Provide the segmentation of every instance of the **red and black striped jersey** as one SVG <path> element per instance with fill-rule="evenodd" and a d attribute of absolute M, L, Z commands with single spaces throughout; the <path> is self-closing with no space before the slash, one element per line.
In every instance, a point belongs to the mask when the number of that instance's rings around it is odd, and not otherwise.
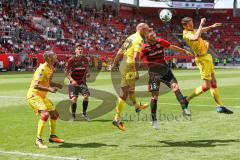
<path fill-rule="evenodd" d="M 89 61 L 87 57 L 83 56 L 72 56 L 74 57 L 70 58 L 66 64 L 65 68 L 65 72 L 70 73 L 71 77 L 76 81 L 77 81 L 78 84 L 81 84 L 86 83 L 86 75 L 88 71 L 89 67 Z"/>
<path fill-rule="evenodd" d="M 157 39 L 155 44 L 152 45 L 148 44 L 144 44 L 142 51 L 140 56 L 142 60 L 146 62 L 148 66 L 155 65 L 153 64 L 165 63 L 165 58 L 164 60 L 165 54 L 165 49 L 169 48 L 170 44 L 171 43 L 166 40 L 162 39 L 158 38 L 160 39 Z"/>

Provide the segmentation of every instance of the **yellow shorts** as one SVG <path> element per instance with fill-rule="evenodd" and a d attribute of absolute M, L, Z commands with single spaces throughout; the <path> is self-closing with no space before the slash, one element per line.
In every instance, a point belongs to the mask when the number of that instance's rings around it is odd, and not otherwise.
<path fill-rule="evenodd" d="M 34 96 L 32 97 L 27 99 L 28 102 L 30 106 L 34 111 L 37 115 L 39 112 L 39 111 L 44 110 L 51 111 L 55 110 L 55 106 L 53 104 L 48 98 L 44 98 L 39 96 Z"/>
<path fill-rule="evenodd" d="M 121 75 L 121 87 L 123 87 L 127 86 L 131 88 L 128 90 L 133 91 L 135 90 L 135 83 L 136 79 L 135 79 L 136 77 L 135 64 L 129 64 L 122 62 L 124 63 L 121 63 L 119 68 Z"/>
<path fill-rule="evenodd" d="M 200 71 L 201 79 L 204 80 L 212 80 L 212 79 L 211 75 L 215 73 L 214 68 L 212 55 L 211 54 L 207 54 L 207 55 L 201 57 L 197 57 L 195 58 L 195 62 Z"/>

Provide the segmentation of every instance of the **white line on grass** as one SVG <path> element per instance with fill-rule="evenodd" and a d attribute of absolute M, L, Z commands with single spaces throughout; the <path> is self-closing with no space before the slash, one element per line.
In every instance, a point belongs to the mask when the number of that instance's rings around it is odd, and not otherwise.
<path fill-rule="evenodd" d="M 16 96 L 0 96 L 0 98 L 5 98 L 20 99 L 26 99 L 26 97 Z M 214 99 L 211 97 L 198 97 L 198 99 Z M 65 97 L 54 97 L 50 99 L 60 100 L 58 99 L 62 99 Z M 176 105 L 180 105 L 177 103 L 158 103 L 161 104 L 165 104 Z M 240 99 L 240 98 L 221 98 L 223 99 L 236 100 Z M 193 106 L 210 106 L 208 105 L 190 105 Z M 163 99 L 170 99 L 172 98 L 164 97 L 160 97 Z M 96 100 L 91 100 L 94 101 L 101 101 L 103 100 L 94 99 Z"/>
<path fill-rule="evenodd" d="M 27 100 L 27 98 L 23 96 L 0 96 L 0 100 L 1 98 L 12 99 L 23 99 Z M 66 100 L 70 98 L 66 97 L 53 97 L 49 96 L 48 98 L 54 100 L 65 100 L 66 98 Z M 101 101 L 103 100 L 94 99 L 96 100 L 91 100 L 94 101 Z"/>
<path fill-rule="evenodd" d="M 2 98 L 9 98 L 22 99 L 27 97 L 15 96 L 0 96 L 0 100 Z M 179 106 L 179 104 L 177 103 L 163 103 L 159 102 L 161 103 L 158 102 L 158 104 L 166 105 L 170 105 Z M 200 106 L 206 107 L 211 105 L 198 104 L 200 105 L 196 104 L 193 104 L 195 105 L 190 105 L 194 107 L 195 106 L 202 107 Z M 56 97 L 54 98 L 50 98 L 56 100 L 64 99 L 61 97 Z M 234 100 L 240 99 L 240 98 L 222 98 L 225 99 L 236 99 Z M 200 99 L 200 98 L 202 99 L 209 98 L 211 97 L 197 97 Z M 101 101 L 103 100 L 93 99 L 95 100 L 90 100 L 93 101 L 97 101 L 95 102 Z M 162 99 L 169 99 L 171 98 L 165 97 Z M 228 106 L 231 107 L 240 107 L 238 106 Z"/>
<path fill-rule="evenodd" d="M 16 96 L 0 96 L 0 98 L 4 98 L 17 99 L 26 99 L 26 97 Z"/>
<path fill-rule="evenodd" d="M 0 150 L 0 154 L 8 155 L 12 155 L 25 157 L 29 157 L 42 158 L 54 159 L 65 160 L 85 160 L 81 158 L 67 157 L 57 156 L 53 156 L 42 154 L 27 153 L 23 152 L 13 151 L 4 151 Z"/>
<path fill-rule="evenodd" d="M 13 98 L 20 99 L 28 99 L 26 97 L 20 96 L 0 96 L 0 98 L 12 98 L 15 99 Z M 240 99 L 240 97 L 228 97 L 226 98 L 220 98 L 223 99 L 227 99 L 231 100 Z M 198 97 L 195 99 L 213 99 L 213 97 Z M 53 98 L 49 98 L 52 99 L 61 99 L 65 97 L 51 97 Z M 161 98 L 164 99 L 170 99 L 172 98 L 165 97 L 161 97 L 160 95 L 160 100 Z"/>
<path fill-rule="evenodd" d="M 26 97 L 22 96 L 0 96 L 0 98 L 4 98 L 17 99 L 26 99 Z M 222 98 L 220 99 L 232 100 L 236 100 L 240 99 L 240 97 L 235 97 L 231 98 L 229 97 L 227 98 Z M 213 99 L 213 97 L 198 97 L 195 99 Z M 56 100 L 65 98 L 68 99 L 67 97 L 53 97 L 49 99 L 56 99 Z M 172 98 L 165 97 L 161 97 L 160 95 L 160 99 L 170 99 Z M 93 100 L 96 101 L 103 101 L 101 100 Z"/>

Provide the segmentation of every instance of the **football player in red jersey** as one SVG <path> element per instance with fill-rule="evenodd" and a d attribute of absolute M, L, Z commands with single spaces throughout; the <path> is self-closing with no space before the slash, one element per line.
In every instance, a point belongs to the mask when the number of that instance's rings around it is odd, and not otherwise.
<path fill-rule="evenodd" d="M 165 58 L 165 51 L 166 49 L 170 49 L 176 52 L 182 53 L 184 54 L 191 55 L 191 53 L 177 46 L 173 45 L 171 45 L 168 41 L 156 37 L 156 33 L 151 28 L 147 37 L 146 36 L 148 44 L 144 44 L 141 54 L 141 59 L 145 62 L 147 63 L 149 75 L 149 90 L 152 94 L 150 106 L 151 106 L 152 126 L 155 129 L 159 129 L 159 125 L 158 125 L 156 113 L 157 107 L 157 102 L 159 94 L 160 82 L 161 82 L 167 85 L 174 92 L 179 103 L 183 110 L 183 114 L 186 115 L 190 116 L 191 114 L 188 109 L 188 103 L 185 98 L 182 94 L 179 88 L 178 82 L 177 81 L 171 70 L 165 61 L 164 56 Z"/>
<path fill-rule="evenodd" d="M 77 101 L 79 93 L 82 94 L 83 98 L 83 104 L 82 102 L 83 107 L 83 111 L 82 116 L 86 121 L 90 121 L 90 120 L 86 112 L 87 112 L 88 104 L 88 98 L 90 94 L 86 82 L 86 77 L 90 75 L 88 74 L 89 66 L 89 62 L 88 58 L 83 55 L 83 51 L 84 47 L 80 44 L 77 44 L 75 47 L 75 55 L 69 59 L 67 63 L 66 62 L 65 73 L 70 82 L 69 87 L 69 96 L 72 103 L 71 105 L 72 113 L 72 119 L 75 120 L 76 118 Z"/>

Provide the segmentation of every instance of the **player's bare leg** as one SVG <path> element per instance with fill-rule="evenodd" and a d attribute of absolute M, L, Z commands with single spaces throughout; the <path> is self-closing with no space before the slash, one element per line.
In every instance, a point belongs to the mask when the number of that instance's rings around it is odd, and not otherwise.
<path fill-rule="evenodd" d="M 184 116 L 185 115 L 190 116 L 191 114 L 189 110 L 188 109 L 188 100 L 187 102 L 186 97 L 183 96 L 179 88 L 179 86 L 177 82 L 175 80 L 171 85 L 172 92 L 174 93 L 178 101 L 182 108 Z"/>
<path fill-rule="evenodd" d="M 217 112 L 219 113 L 232 114 L 233 112 L 225 107 L 224 107 L 219 95 L 219 93 L 217 87 L 217 82 L 214 74 L 211 75 L 212 79 L 213 80 L 203 80 L 203 82 L 202 86 L 201 86 L 197 88 L 196 88 L 195 92 L 188 97 L 187 96 L 187 100 L 188 102 L 195 97 L 198 96 L 203 93 L 210 89 L 210 91 L 217 105 Z"/>
<path fill-rule="evenodd" d="M 138 113 L 143 110 L 147 108 L 148 106 L 148 104 L 141 104 L 141 102 L 136 98 L 135 94 L 135 90 L 130 88 L 129 93 L 129 97 L 135 107 L 135 111 Z"/>
<path fill-rule="evenodd" d="M 50 133 L 49 142 L 60 143 L 64 143 L 64 140 L 57 137 L 56 134 L 56 130 L 57 120 L 59 116 L 59 113 L 55 110 L 51 111 L 49 111 L 50 117 Z"/>
<path fill-rule="evenodd" d="M 112 123 L 114 125 L 120 129 L 120 130 L 125 131 L 126 129 L 121 121 L 121 113 L 122 113 L 125 106 L 126 101 L 128 97 L 129 91 L 129 86 L 124 86 L 126 87 L 121 87 L 119 99 L 116 106 L 116 112 L 115 117 Z"/>
<path fill-rule="evenodd" d="M 38 148 L 43 149 L 49 148 L 47 146 L 47 145 L 44 144 L 42 139 L 42 135 L 45 127 L 45 123 L 46 123 L 49 117 L 50 116 L 48 111 L 46 110 L 41 110 L 40 112 L 39 110 L 40 118 L 38 124 L 37 138 L 36 139 L 35 144 Z"/>
<path fill-rule="evenodd" d="M 83 97 L 83 105 L 82 103 L 83 107 L 83 111 L 82 116 L 85 120 L 89 122 L 90 121 L 91 121 L 87 114 L 87 111 L 89 99 L 89 94 L 84 94 Z"/>
<path fill-rule="evenodd" d="M 217 86 L 217 82 L 215 76 L 215 74 L 212 74 L 211 77 L 212 77 L 210 89 L 211 94 L 213 97 L 215 101 L 217 106 L 216 107 L 217 112 L 220 113 L 232 114 L 233 112 L 225 107 L 224 106 L 222 101 L 221 100 L 219 92 Z"/>
<path fill-rule="evenodd" d="M 187 97 L 187 101 L 189 102 L 194 98 L 200 95 L 210 89 L 211 83 L 211 81 L 209 80 L 203 80 L 202 86 L 197 87 L 193 93 Z"/>
<path fill-rule="evenodd" d="M 74 96 L 71 98 L 71 104 L 72 118 L 73 122 L 76 118 L 77 102 L 78 97 Z"/>
<path fill-rule="evenodd" d="M 159 91 L 152 91 L 151 94 L 152 92 L 151 103 L 150 101 L 151 112 L 152 122 L 152 126 L 154 129 L 158 129 L 160 128 L 157 120 L 157 113 L 156 115 L 157 108 L 157 104 L 159 93 Z"/>

